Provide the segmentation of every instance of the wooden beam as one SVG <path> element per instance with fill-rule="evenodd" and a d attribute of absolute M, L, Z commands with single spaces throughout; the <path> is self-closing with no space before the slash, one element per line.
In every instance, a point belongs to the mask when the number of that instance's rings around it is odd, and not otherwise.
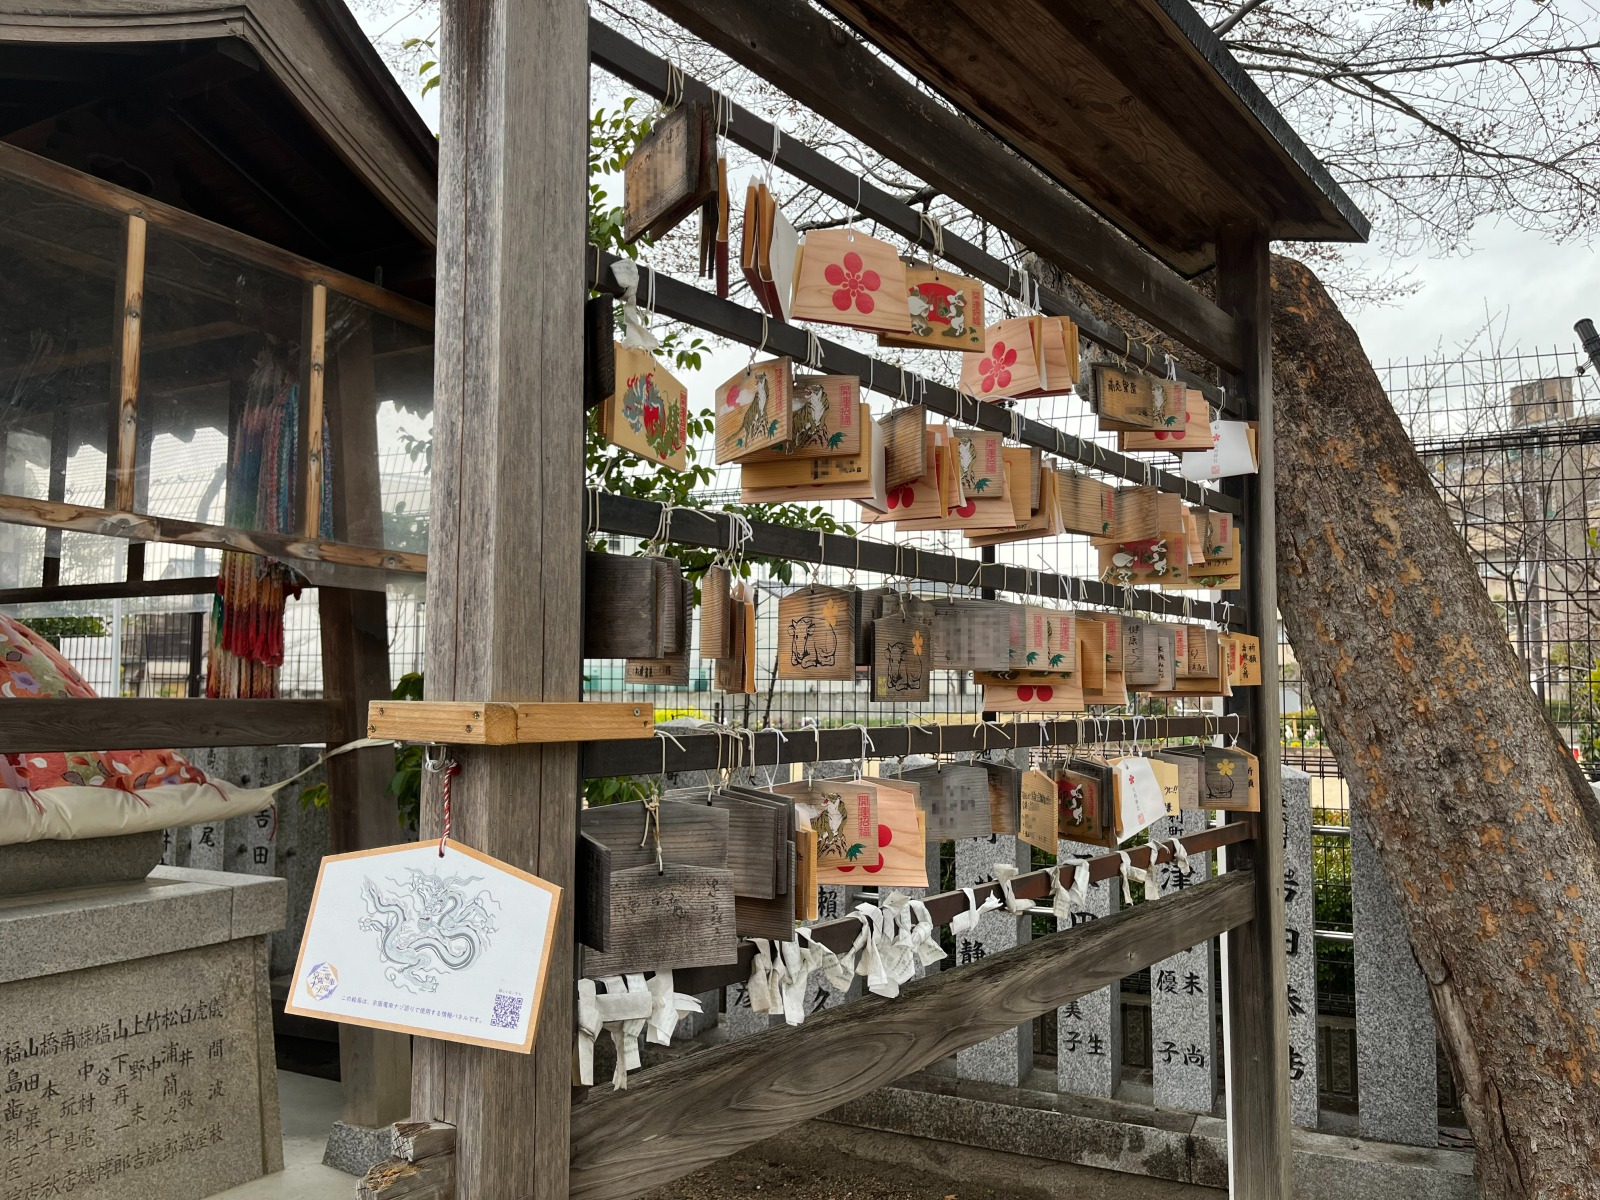
<path fill-rule="evenodd" d="M 336 703 L 326 700 L 160 699 L 39 699 L 0 704 L 0 753 L 65 751 L 97 749 L 145 749 L 326 743 L 338 737 L 340 715 Z"/>
<path fill-rule="evenodd" d="M 1220 605 L 1192 599 L 1189 594 L 1165 593 L 1153 588 L 1125 588 L 1093 579 L 1055 574 L 1026 567 L 953 556 L 892 541 L 878 541 L 749 519 L 750 538 L 743 548 L 749 554 L 840 567 L 938 583 L 983 587 L 1066 604 L 1076 603 L 1109 607 L 1125 611 L 1220 622 L 1244 629 L 1247 615 L 1237 604 L 1226 610 Z M 599 531 L 650 539 L 661 526 L 663 505 L 657 502 L 603 492 L 590 494 L 590 502 L 598 511 Z M 683 545 L 723 550 L 739 540 L 727 515 L 709 511 L 675 508 L 670 516 L 666 540 Z M 1238 507 L 1237 499 L 1209 493 L 1225 500 L 1230 509 Z"/>
<path fill-rule="evenodd" d="M 597 742 L 654 738 L 654 705 L 647 702 L 516 703 L 467 701 L 373 701 L 368 707 L 366 735 L 400 741 L 465 745 L 499 745 Z"/>
<path fill-rule="evenodd" d="M 1170 717 L 1091 717 L 1048 719 L 1020 718 L 1001 725 L 981 724 L 965 716 L 951 723 L 868 725 L 873 758 L 883 759 L 915 754 L 940 754 L 1096 743 L 1226 735 L 1242 736 L 1248 728 L 1248 719 L 1241 716 L 1182 715 Z M 585 747 L 582 767 L 585 778 L 640 774 L 675 773 L 694 770 L 712 770 L 726 765 L 732 752 L 728 734 L 686 732 L 678 734 L 663 747 L 658 740 L 609 742 Z M 781 738 L 774 730 L 758 731 L 754 736 L 740 735 L 739 755 L 746 766 L 856 759 L 861 755 L 860 731 L 852 727 L 821 729 L 814 726 L 788 730 Z"/>
<path fill-rule="evenodd" d="M 652 0 L 660 11 L 833 123 L 988 220 L 1070 274 L 1221 365 L 1236 369 L 1244 363 L 1244 332 L 1237 321 L 1094 214 L 1067 191 L 974 124 L 939 103 L 803 0 L 768 0 L 758 5 L 739 0 Z"/>
<path fill-rule="evenodd" d="M 200 577 L 100 583 L 77 585 L 63 585 L 0 589 L 0 605 L 65 602 L 91 600 L 206 595 L 215 592 L 217 580 L 215 576 Z"/>
<path fill-rule="evenodd" d="M 231 549 L 294 561 L 418 575 L 426 573 L 425 555 L 223 526 L 132 513 L 0 494 L 0 522 L 125 538 L 226 550 Z"/>
<path fill-rule="evenodd" d="M 116 395 L 107 450 L 107 507 L 127 511 L 134 507 L 138 428 L 137 404 L 139 387 L 141 336 L 147 234 L 147 222 L 137 212 L 126 216 L 125 256 L 120 278 L 122 300 L 115 338 L 117 348 Z"/>
<path fill-rule="evenodd" d="M 1222 963 L 1231 1195 L 1237 1200 L 1273 1200 L 1292 1195 L 1287 975 L 1284 954 L 1283 844 L 1284 828 L 1277 688 L 1270 683 L 1278 678 L 1276 580 L 1269 245 L 1264 235 L 1252 228 L 1228 228 L 1218 234 L 1218 301 L 1235 313 L 1251 332 L 1247 369 L 1232 382 L 1259 422 L 1259 473 L 1229 481 L 1245 507 L 1244 526 L 1251 534 L 1251 555 L 1240 600 L 1253 615 L 1253 630 L 1260 639 L 1261 672 L 1268 685 L 1236 690 L 1229 709 L 1248 716 L 1255 735 L 1249 743 L 1259 762 L 1261 802 L 1257 840 L 1227 853 L 1227 869 L 1248 865 L 1255 881 L 1251 922 L 1223 938 Z"/>
<path fill-rule="evenodd" d="M 445 568 L 428 573 L 427 693 L 438 700 L 572 702 L 580 700 L 584 503 L 582 340 L 589 105 L 584 0 L 447 0 L 443 3 L 434 487 L 430 523 L 431 552 Z M 562 904 L 534 1049 L 529 1056 L 415 1037 L 411 1116 L 456 1124 L 459 1195 L 566 1200 L 575 967 L 572 904 Z M 455 836 L 479 850 L 568 890 L 574 885 L 579 787 L 577 745 L 459 748 L 460 774 L 453 786 Z M 423 798 L 423 834 L 438 836 L 440 798 L 431 779 Z"/>
<path fill-rule="evenodd" d="M 1253 880 L 1244 871 L 994 954 L 971 966 L 940 972 L 906 986 L 895 1000 L 873 996 L 810 1016 L 804 1024 L 741 1039 L 648 1070 L 631 1078 L 627 1090 L 596 1093 L 572 1108 L 571 1197 L 575 1200 L 626 1200 L 871 1091 L 1249 920 Z"/>
<path fill-rule="evenodd" d="M 182 234 L 186 238 L 309 283 L 321 280 L 335 290 L 410 324 L 433 329 L 433 309 L 405 297 L 199 217 L 183 209 L 160 202 L 8 144 L 0 143 L 0 174 L 13 176 L 110 212 L 138 215 L 141 221 Z"/>
<path fill-rule="evenodd" d="M 319 368 L 325 358 L 326 289 L 312 284 L 307 316 L 312 348 L 308 387 L 318 414 L 307 419 L 319 453 L 327 453 L 336 485 L 332 507 L 334 529 L 340 537 L 382 543 L 382 516 L 377 424 L 379 402 L 372 357 L 371 321 L 354 319 L 327 373 Z M 317 593 L 325 696 L 340 706 L 340 742 L 364 736 L 367 704 L 391 695 L 387 596 L 381 592 L 326 587 Z M 344 1123 L 368 1129 L 388 1125 L 408 1115 L 410 1103 L 411 1045 L 409 1035 L 345 1024 L 338 1027 Z M 326 765 L 330 802 L 330 844 L 335 852 L 371 849 L 406 841 L 390 786 L 396 762 L 390 749 L 379 747 L 339 755 Z M 309 472 L 305 492 L 307 533 L 318 535 L 312 514 L 320 515 L 320 479 L 313 485 Z M 331 446 L 322 446 L 323 405 L 327 410 Z"/>

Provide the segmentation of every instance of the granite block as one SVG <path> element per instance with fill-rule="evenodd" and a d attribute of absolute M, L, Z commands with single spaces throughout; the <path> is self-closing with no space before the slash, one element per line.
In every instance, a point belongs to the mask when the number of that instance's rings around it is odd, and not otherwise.
<path fill-rule="evenodd" d="M 393 1149 L 393 1125 L 369 1127 L 350 1124 L 341 1120 L 335 1122 L 329 1133 L 322 1161 L 325 1165 L 354 1176 L 363 1176 L 373 1166 L 388 1159 Z"/>
<path fill-rule="evenodd" d="M 1427 985 L 1415 958 L 1395 897 L 1367 833 L 1367 821 L 1353 805 L 1351 844 L 1354 910 L 1359 1127 L 1362 1137 L 1417 1146 L 1438 1145 L 1436 1026 Z"/>
<path fill-rule="evenodd" d="M 168 878 L 51 893 L 43 897 L 0 898 L 0 983 L 77 970 L 225 942 L 232 938 L 233 896 L 230 888 Z"/>
<path fill-rule="evenodd" d="M 159 866 L 151 872 L 150 879 L 200 884 L 229 889 L 232 894 L 232 936 L 237 938 L 275 932 L 284 928 L 286 918 L 287 886 L 284 880 L 273 876 L 248 875 L 229 872 Z"/>
<path fill-rule="evenodd" d="M 161 859 L 164 838 L 160 830 L 128 835 L 72 840 L 49 840 L 0 846 L 0 895 L 18 895 L 144 879 Z"/>
<path fill-rule="evenodd" d="M 1 1196 L 71 1195 L 91 1200 L 160 1197 L 164 1200 L 197 1200 L 258 1177 L 281 1164 L 281 1139 L 275 1102 L 263 1101 L 277 1089 L 270 1049 L 270 1016 L 264 1005 L 264 939 L 244 939 L 9 982 L 0 987 L 0 1053 L 4 1053 L 7 1097 L 15 1109 L 0 1110 L 0 1137 L 5 1138 Z"/>

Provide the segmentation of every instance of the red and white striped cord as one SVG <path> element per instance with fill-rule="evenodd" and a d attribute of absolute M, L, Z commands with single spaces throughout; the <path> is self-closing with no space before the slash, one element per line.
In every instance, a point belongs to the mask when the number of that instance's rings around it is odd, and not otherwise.
<path fill-rule="evenodd" d="M 442 832 L 439 844 L 439 856 L 444 857 L 445 847 L 451 832 L 451 804 L 452 780 L 460 771 L 460 764 L 452 760 L 446 760 L 442 767 Z"/>
<path fill-rule="evenodd" d="M 443 858 L 451 830 L 451 806 L 452 780 L 460 772 L 460 765 L 448 755 L 447 747 L 430 745 L 424 748 L 423 765 L 427 772 L 439 774 L 441 778 L 442 804 L 442 832 L 439 841 L 438 855 Z"/>

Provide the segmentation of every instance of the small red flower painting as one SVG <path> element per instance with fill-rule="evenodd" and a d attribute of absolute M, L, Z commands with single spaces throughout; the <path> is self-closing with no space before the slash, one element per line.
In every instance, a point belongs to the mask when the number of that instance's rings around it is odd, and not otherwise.
<path fill-rule="evenodd" d="M 1011 367 L 1015 365 L 1018 355 L 1017 349 L 1006 346 L 1005 341 L 996 341 L 987 356 L 980 361 L 979 366 L 982 390 L 987 393 L 1003 389 L 1010 385 L 1012 376 Z"/>
<path fill-rule="evenodd" d="M 871 314 L 877 304 L 871 293 L 879 291 L 882 281 L 877 271 L 865 267 L 862 257 L 853 250 L 844 255 L 842 264 L 828 263 L 824 274 L 828 283 L 835 288 L 832 298 L 833 306 L 844 313 L 853 307 L 862 314 Z"/>

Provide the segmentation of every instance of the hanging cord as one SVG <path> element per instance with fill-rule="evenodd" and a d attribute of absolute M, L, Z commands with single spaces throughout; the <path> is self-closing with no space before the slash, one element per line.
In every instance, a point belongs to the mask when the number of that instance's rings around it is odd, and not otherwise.
<path fill-rule="evenodd" d="M 460 765 L 449 756 L 447 747 L 437 744 L 430 744 L 424 748 L 424 769 L 441 777 L 442 807 L 442 831 L 438 846 L 438 857 L 444 857 L 446 845 L 451 833 L 452 811 L 452 781 L 460 771 Z"/>

